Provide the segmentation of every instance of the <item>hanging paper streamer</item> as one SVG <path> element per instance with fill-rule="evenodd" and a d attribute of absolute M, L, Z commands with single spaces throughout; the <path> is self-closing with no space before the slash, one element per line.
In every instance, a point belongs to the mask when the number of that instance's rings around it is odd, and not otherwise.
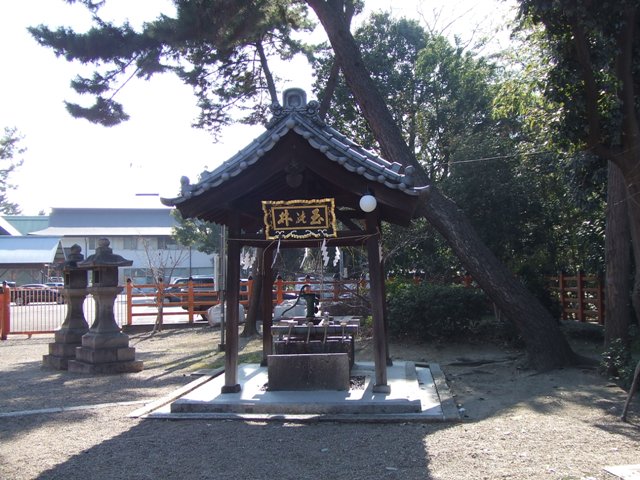
<path fill-rule="evenodd" d="M 321 248 L 324 266 L 326 267 L 328 265 L 329 261 L 329 255 L 328 250 L 326 244 L 326 237 L 323 241 Z"/>
<path fill-rule="evenodd" d="M 300 265 L 300 269 L 301 271 L 306 260 L 310 257 L 311 253 L 310 248 L 305 248 L 305 250 L 303 258 Z"/>
<path fill-rule="evenodd" d="M 339 247 L 335 247 L 335 252 L 333 261 L 333 265 L 334 267 L 338 265 L 340 261 L 340 251 Z"/>
<path fill-rule="evenodd" d="M 248 270 L 252 268 L 257 256 L 257 250 L 254 248 L 246 248 L 241 258 L 241 264 L 242 268 Z"/>
<path fill-rule="evenodd" d="M 244 249 L 244 251 L 241 260 L 241 267 L 246 270 L 246 269 L 250 268 L 250 264 L 249 263 L 250 259 L 250 255 L 247 249 Z"/>
<path fill-rule="evenodd" d="M 273 257 L 273 259 L 271 267 L 272 267 L 272 269 L 275 264 L 279 254 L 280 250 L 280 244 L 281 240 L 279 238 L 278 240 L 277 249 Z"/>

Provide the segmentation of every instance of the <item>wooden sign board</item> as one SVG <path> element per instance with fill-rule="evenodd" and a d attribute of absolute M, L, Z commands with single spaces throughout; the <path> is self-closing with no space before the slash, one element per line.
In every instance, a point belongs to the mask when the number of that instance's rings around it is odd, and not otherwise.
<path fill-rule="evenodd" d="M 335 210 L 335 203 L 333 198 L 326 198 L 322 199 L 275 201 L 261 201 L 264 214 L 265 235 L 267 239 L 298 239 L 332 237 L 337 237 Z"/>

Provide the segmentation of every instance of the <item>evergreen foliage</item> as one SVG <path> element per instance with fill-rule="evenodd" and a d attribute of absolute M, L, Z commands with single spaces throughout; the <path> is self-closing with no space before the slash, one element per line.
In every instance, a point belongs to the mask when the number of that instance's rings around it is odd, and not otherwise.
<path fill-rule="evenodd" d="M 16 158 L 26 150 L 20 144 L 22 138 L 19 134 L 16 128 L 11 128 L 5 127 L 4 134 L 0 139 L 0 213 L 7 215 L 15 215 L 20 213 L 20 206 L 8 200 L 8 192 L 15 187 L 9 183 L 9 177 L 18 167 L 22 165 L 23 160 Z"/>
<path fill-rule="evenodd" d="M 159 73 L 172 72 L 178 75 L 185 84 L 192 86 L 201 110 L 195 125 L 209 130 L 215 135 L 239 116 L 241 122 L 253 124 L 263 122 L 274 93 L 263 59 L 267 57 L 287 60 L 297 53 L 306 52 L 310 47 L 294 39 L 293 32 L 310 30 L 313 25 L 306 17 L 306 6 L 284 0 L 216 0 L 204 1 L 175 0 L 177 12 L 175 18 L 164 15 L 144 24 L 139 32 L 129 24 L 115 25 L 100 18 L 100 8 L 105 2 L 80 1 L 94 13 L 95 26 L 82 34 L 64 27 L 53 30 L 43 24 L 29 29 L 36 40 L 67 60 L 95 66 L 96 70 L 90 77 L 77 76 L 70 84 L 76 92 L 93 97 L 93 104 L 86 106 L 67 102 L 67 109 L 73 116 L 111 127 L 130 118 L 116 98 L 117 94 L 133 77 L 148 79 Z"/>
<path fill-rule="evenodd" d="M 438 338 L 443 339 L 462 339 L 479 332 L 482 316 L 489 313 L 489 304 L 485 295 L 478 289 L 456 286 L 436 285 L 425 282 L 418 285 L 392 282 L 387 285 L 388 293 L 388 305 L 387 309 L 390 331 L 393 335 L 421 340 Z"/>

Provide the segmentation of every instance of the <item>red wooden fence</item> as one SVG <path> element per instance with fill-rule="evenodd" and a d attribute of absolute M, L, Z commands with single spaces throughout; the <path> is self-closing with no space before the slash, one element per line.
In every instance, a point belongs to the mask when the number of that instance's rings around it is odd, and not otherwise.
<path fill-rule="evenodd" d="M 550 288 L 556 295 L 561 304 L 563 320 L 573 320 L 584 322 L 596 323 L 603 325 L 605 320 L 604 315 L 604 287 L 602 279 L 598 276 L 581 273 L 577 275 L 573 276 L 563 274 L 553 277 L 548 277 Z"/>

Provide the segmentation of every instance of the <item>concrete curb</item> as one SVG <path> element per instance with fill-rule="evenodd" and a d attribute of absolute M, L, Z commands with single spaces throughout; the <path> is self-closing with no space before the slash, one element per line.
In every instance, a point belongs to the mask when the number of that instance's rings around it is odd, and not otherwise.
<path fill-rule="evenodd" d="M 183 387 L 170 395 L 137 410 L 128 416 L 148 419 L 185 420 L 203 419 L 212 420 L 233 420 L 246 421 L 314 423 L 324 422 L 361 423 L 401 423 L 405 422 L 422 423 L 432 423 L 457 422 L 461 420 L 456 404 L 447 384 L 443 373 L 438 364 L 415 364 L 407 361 L 407 368 L 412 367 L 408 380 L 416 382 L 415 367 L 428 368 L 433 379 L 433 385 L 427 388 L 435 389 L 442 414 L 435 415 L 426 411 L 421 412 L 393 413 L 277 413 L 228 411 L 224 412 L 171 412 L 171 403 L 208 382 L 223 373 L 224 369 L 197 372 L 204 375 L 197 380 Z"/>

